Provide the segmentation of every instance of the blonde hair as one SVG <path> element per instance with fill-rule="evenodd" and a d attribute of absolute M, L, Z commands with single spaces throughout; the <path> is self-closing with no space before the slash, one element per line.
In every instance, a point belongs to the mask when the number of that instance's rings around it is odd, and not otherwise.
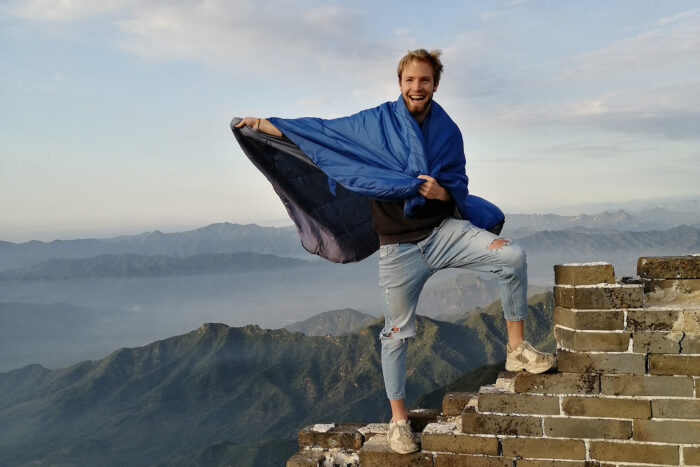
<path fill-rule="evenodd" d="M 429 52 L 425 49 L 410 50 L 399 62 L 397 69 L 398 78 L 400 80 L 404 69 L 408 64 L 416 60 L 419 60 L 427 62 L 432 66 L 434 82 L 436 85 L 440 80 L 443 67 L 439 57 L 443 53 L 439 50 L 433 50 Z"/>

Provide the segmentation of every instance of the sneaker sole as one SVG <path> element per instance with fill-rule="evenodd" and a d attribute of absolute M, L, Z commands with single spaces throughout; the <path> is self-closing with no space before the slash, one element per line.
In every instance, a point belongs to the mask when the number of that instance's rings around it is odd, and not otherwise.
<path fill-rule="evenodd" d="M 528 368 L 527 366 L 521 363 L 513 365 L 506 364 L 505 367 L 506 370 L 515 372 L 519 371 L 524 370 L 529 373 L 535 374 L 539 374 L 545 372 L 550 369 L 556 367 L 556 361 L 549 365 L 546 364 L 541 366 Z"/>

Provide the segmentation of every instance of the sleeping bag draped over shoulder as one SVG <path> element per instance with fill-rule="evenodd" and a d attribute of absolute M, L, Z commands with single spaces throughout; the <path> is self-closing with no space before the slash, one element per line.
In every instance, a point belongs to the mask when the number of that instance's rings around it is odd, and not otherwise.
<path fill-rule="evenodd" d="M 504 215 L 496 206 L 481 198 L 468 194 L 462 136 L 457 126 L 434 100 L 421 128 L 400 98 L 395 100 L 350 116 L 336 119 L 301 118 L 295 119 L 268 118 L 289 140 L 257 132 L 248 127 L 234 128 L 241 118 L 234 118 L 230 127 L 245 154 L 271 183 L 297 227 L 302 244 L 308 251 L 331 261 L 344 263 L 363 260 L 379 248 L 378 238 L 373 230 L 369 199 L 390 200 L 404 200 L 404 215 L 410 217 L 426 200 L 418 191 L 419 185 L 425 181 L 416 177 L 421 174 L 431 175 L 449 192 L 456 204 L 455 216 L 470 220 L 477 227 L 489 229 L 503 221 Z"/>

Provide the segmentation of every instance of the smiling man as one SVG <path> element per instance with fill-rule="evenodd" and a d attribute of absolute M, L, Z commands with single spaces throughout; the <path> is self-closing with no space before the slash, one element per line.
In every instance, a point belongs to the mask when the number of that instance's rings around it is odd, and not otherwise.
<path fill-rule="evenodd" d="M 411 453 L 419 449 L 409 426 L 404 401 L 405 397 L 407 340 L 415 335 L 415 310 L 421 290 L 431 275 L 443 268 L 460 268 L 496 276 L 500 282 L 501 301 L 507 328 L 506 370 L 542 373 L 555 365 L 555 357 L 538 351 L 523 339 L 523 321 L 527 314 L 527 271 L 525 254 L 520 247 L 497 235 L 503 224 L 503 213 L 491 204 L 468 193 L 462 137 L 459 129 L 433 98 L 439 84 L 443 67 L 439 51 L 418 50 L 411 51 L 398 62 L 399 99 L 348 117 L 333 120 L 260 118 L 247 117 L 234 124 L 235 129 L 250 127 L 255 131 L 292 141 L 322 174 L 321 185 L 328 184 L 333 195 L 324 202 L 333 205 L 326 224 L 340 224 L 349 231 L 350 245 L 361 245 L 353 229 L 357 222 L 344 223 L 338 212 L 362 211 L 361 196 L 368 197 L 372 226 L 379 243 L 379 283 L 385 298 L 385 325 L 380 334 L 382 371 L 392 416 L 387 438 L 392 450 L 401 453 Z M 310 231 L 322 231 L 310 219 L 317 220 L 324 206 L 320 200 L 317 206 L 294 202 L 295 197 L 278 190 L 302 237 Z M 313 251 L 336 261 L 322 252 L 338 236 L 321 240 L 323 247 Z M 305 171 L 301 190 L 312 190 L 309 173 Z M 275 176 L 291 178 L 287 167 Z M 335 181 L 349 191 L 337 191 Z M 299 215 L 299 211 L 314 211 L 308 216 Z M 281 143 L 266 141 L 267 146 Z M 285 163 L 277 157 L 276 165 Z"/>

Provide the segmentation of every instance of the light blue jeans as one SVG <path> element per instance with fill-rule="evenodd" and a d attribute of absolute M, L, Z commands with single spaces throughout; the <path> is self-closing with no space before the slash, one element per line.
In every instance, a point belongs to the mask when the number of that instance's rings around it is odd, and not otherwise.
<path fill-rule="evenodd" d="M 499 237 L 485 230 L 476 227 L 468 221 L 448 217 L 425 239 L 416 243 L 404 243 L 381 245 L 379 255 L 379 284 L 385 295 L 385 326 L 380 334 L 382 368 L 388 399 L 396 400 L 405 398 L 406 364 L 406 339 L 415 335 L 415 310 L 421 290 L 429 277 L 442 268 L 458 268 L 494 274 L 500 281 L 500 292 L 505 320 L 510 321 L 521 321 L 527 316 L 527 276 L 526 255 L 520 247 L 510 242 L 501 248 L 493 249 L 488 248 L 492 241 Z"/>

